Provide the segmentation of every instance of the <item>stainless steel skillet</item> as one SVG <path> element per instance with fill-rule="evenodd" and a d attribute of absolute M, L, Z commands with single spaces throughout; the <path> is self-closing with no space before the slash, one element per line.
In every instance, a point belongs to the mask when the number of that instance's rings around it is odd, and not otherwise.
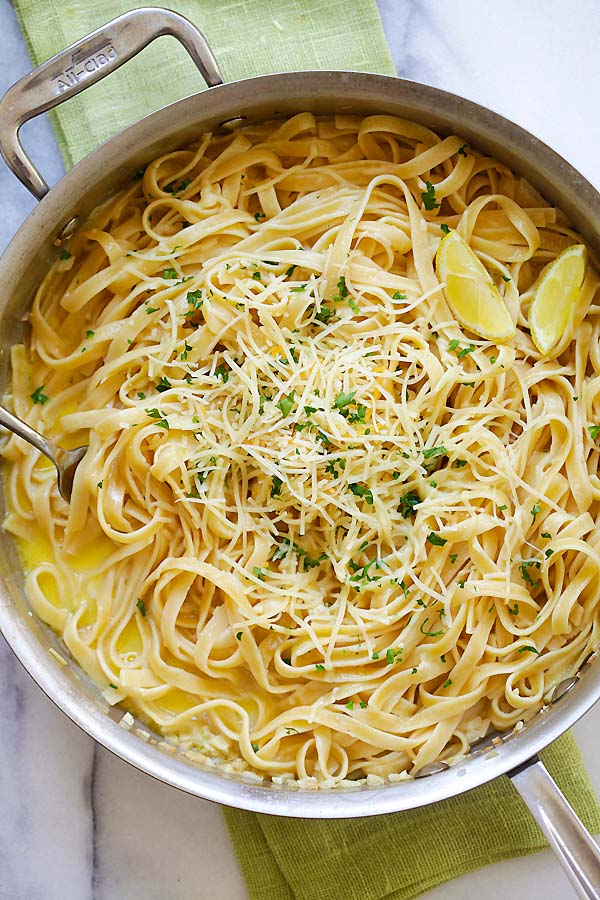
<path fill-rule="evenodd" d="M 202 130 L 228 129 L 242 120 L 260 120 L 307 110 L 320 114 L 343 112 L 359 114 L 386 113 L 414 119 L 442 132 L 456 132 L 528 178 L 552 202 L 560 206 L 600 256 L 600 195 L 583 177 L 539 140 L 499 115 L 473 103 L 437 89 L 394 78 L 348 72 L 304 72 L 266 76 L 224 85 L 207 43 L 190 22 L 166 9 L 143 9 L 126 14 L 56 56 L 11 87 L 0 103 L 0 150 L 8 165 L 40 202 L 17 233 L 0 261 L 0 280 L 5 287 L 0 304 L 0 389 L 7 383 L 9 347 L 21 337 L 23 315 L 31 303 L 36 286 L 57 254 L 59 246 L 91 208 L 126 182 L 134 171 L 157 155 L 186 144 Z M 386 786 L 315 792 L 258 784 L 194 765 L 153 736 L 144 741 L 135 726 L 128 730 L 118 725 L 123 711 L 108 708 L 98 691 L 73 664 L 58 665 L 55 653 L 68 657 L 58 638 L 32 616 L 24 594 L 21 564 L 9 535 L 0 532 L 0 629 L 21 662 L 48 696 L 80 727 L 123 759 L 163 781 L 204 798 L 245 809 L 285 816 L 332 818 L 373 815 L 409 809 L 461 793 L 503 774 L 509 774 L 548 837 L 581 897 L 600 898 L 600 857 L 595 845 L 539 761 L 536 754 L 582 716 L 600 696 L 600 670 L 593 657 L 558 685 L 543 710 L 520 731 L 485 741 L 456 766 L 432 766 L 418 778 Z M 19 144 L 18 130 L 24 121 L 62 102 L 111 72 L 161 34 L 174 36 L 184 45 L 212 89 L 180 101 L 131 126 L 89 155 L 50 190 Z"/>

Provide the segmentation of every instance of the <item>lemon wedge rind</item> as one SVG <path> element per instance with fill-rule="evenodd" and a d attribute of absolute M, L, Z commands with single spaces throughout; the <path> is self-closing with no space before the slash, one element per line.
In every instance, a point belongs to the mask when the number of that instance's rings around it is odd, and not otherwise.
<path fill-rule="evenodd" d="M 542 271 L 535 290 L 529 313 L 529 323 L 532 340 L 541 354 L 548 355 L 560 342 L 566 332 L 572 312 L 578 300 L 585 275 L 587 260 L 587 250 L 584 244 L 575 244 L 566 248 L 550 263 Z"/>
<path fill-rule="evenodd" d="M 453 315 L 464 328 L 485 339 L 500 342 L 509 341 L 516 333 L 516 327 L 505 302 L 485 267 L 459 233 L 451 230 L 441 241 L 436 254 L 436 268 L 438 276 L 444 284 L 444 295 Z"/>

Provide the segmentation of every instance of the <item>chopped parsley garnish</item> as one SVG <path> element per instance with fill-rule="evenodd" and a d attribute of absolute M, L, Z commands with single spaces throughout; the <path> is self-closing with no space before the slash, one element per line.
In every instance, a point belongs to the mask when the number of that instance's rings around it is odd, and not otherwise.
<path fill-rule="evenodd" d="M 259 745 L 258 744 L 253 742 L 251 745 L 252 749 L 255 753 L 257 753 L 259 749 Z"/>
<path fill-rule="evenodd" d="M 546 539 L 550 539 L 552 538 L 552 534 L 548 532 L 542 532 L 541 535 L 541 537 Z"/>
<path fill-rule="evenodd" d="M 414 491 L 409 491 L 401 497 L 398 509 L 404 518 L 408 518 L 416 515 L 415 508 L 418 504 L 422 502 L 418 493 Z"/>
<path fill-rule="evenodd" d="M 502 274 L 501 276 L 503 280 L 503 281 L 508 282 L 512 281 L 510 280 L 512 279 L 508 276 Z"/>
<path fill-rule="evenodd" d="M 283 397 L 276 405 L 280 410 L 284 418 L 288 416 L 292 410 L 295 400 L 295 391 L 291 391 L 289 395 Z"/>
<path fill-rule="evenodd" d="M 185 361 L 187 360 L 189 352 L 192 350 L 192 346 L 187 343 L 187 341 L 184 341 L 184 349 L 181 353 L 180 356 L 180 360 Z"/>
<path fill-rule="evenodd" d="M 265 570 L 259 567 L 255 566 L 253 568 L 253 573 L 259 580 L 264 582 L 265 580 Z"/>
<path fill-rule="evenodd" d="M 193 291 L 187 291 L 187 303 L 194 309 L 192 310 L 197 310 L 201 308 L 203 304 L 202 295 L 202 290 L 197 290 Z M 190 312 L 185 315 L 189 316 L 193 315 L 193 312 Z"/>
<path fill-rule="evenodd" d="M 448 225 L 446 224 L 441 224 L 440 227 L 441 231 L 446 235 L 450 233 L 450 229 Z"/>
<path fill-rule="evenodd" d="M 291 544 L 288 538 L 283 538 L 281 542 L 276 548 L 271 557 L 272 561 L 283 559 L 287 556 L 290 551 L 294 553 L 303 560 L 303 571 L 306 572 L 328 559 L 327 553 L 321 553 L 319 557 L 311 557 L 307 551 L 294 542 Z"/>
<path fill-rule="evenodd" d="M 390 665 L 402 661 L 402 656 L 403 652 L 402 648 L 397 649 L 395 648 L 389 648 L 386 652 L 386 663 Z"/>
<path fill-rule="evenodd" d="M 221 379 L 223 383 L 227 383 L 229 376 L 229 369 L 225 365 L 221 365 L 215 369 L 215 376 Z"/>
<path fill-rule="evenodd" d="M 272 476 L 272 485 L 270 495 L 273 498 L 281 496 L 281 490 L 283 483 L 282 479 L 277 476 Z"/>
<path fill-rule="evenodd" d="M 244 632 L 240 631 L 236 633 L 236 639 L 240 642 L 243 635 L 243 633 Z"/>
<path fill-rule="evenodd" d="M 356 496 L 364 499 L 367 504 L 372 505 L 374 504 L 373 495 L 371 489 L 365 484 L 361 482 L 357 482 L 349 485 L 350 491 Z"/>
<path fill-rule="evenodd" d="M 87 330 L 86 333 L 86 338 L 89 339 L 93 338 L 95 334 L 96 333 L 92 330 Z"/>
<path fill-rule="evenodd" d="M 350 424 L 365 424 L 367 408 L 365 404 L 358 403 L 356 406 L 356 411 L 351 412 L 347 411 L 343 411 L 342 413 Z"/>
<path fill-rule="evenodd" d="M 103 488 L 103 480 L 102 480 L 97 483 L 98 490 Z"/>
<path fill-rule="evenodd" d="M 539 569 L 541 564 L 536 560 L 532 559 L 523 561 L 519 564 L 519 569 L 523 580 L 535 588 L 539 585 L 539 581 L 534 581 L 531 576 L 529 569 L 533 566 Z"/>
<path fill-rule="evenodd" d="M 180 278 L 177 272 L 173 267 L 168 267 L 163 270 L 163 278 L 167 280 L 174 280 Z"/>
<path fill-rule="evenodd" d="M 423 455 L 424 461 L 447 453 L 446 447 L 442 446 L 436 446 L 432 448 L 428 448 L 423 450 Z"/>
<path fill-rule="evenodd" d="M 284 559 L 287 555 L 289 551 L 292 546 L 288 538 L 283 538 L 281 543 L 278 544 L 271 557 L 271 561 L 275 561 L 277 560 Z"/>
<path fill-rule="evenodd" d="M 536 650 L 538 649 L 533 646 L 529 645 L 518 648 L 518 653 L 528 652 L 532 652 L 538 655 L 540 655 L 540 651 Z"/>
<path fill-rule="evenodd" d="M 30 396 L 34 403 L 35 404 L 43 405 L 48 402 L 49 397 L 43 393 L 44 385 L 42 384 L 33 391 Z"/>
<path fill-rule="evenodd" d="M 266 218 L 265 214 L 260 212 L 256 212 L 254 215 L 255 220 L 258 222 L 262 219 L 264 219 Z"/>
<path fill-rule="evenodd" d="M 354 704 L 352 700 L 351 700 L 346 703 L 346 708 L 351 711 L 353 710 L 354 706 Z"/>
<path fill-rule="evenodd" d="M 169 424 L 167 420 L 158 409 L 154 408 L 150 409 L 145 410 L 148 416 L 153 419 L 156 419 L 156 425 L 166 430 L 169 430 Z"/>
<path fill-rule="evenodd" d="M 60 253 L 60 260 L 68 260 L 73 255 L 66 249 L 62 249 Z"/>
<path fill-rule="evenodd" d="M 596 440 L 600 434 L 600 425 L 595 425 L 591 426 L 588 426 L 588 430 L 592 439 L 592 440 Z"/>
<path fill-rule="evenodd" d="M 301 292 L 305 291 L 307 287 L 307 283 L 294 287 L 290 288 L 290 292 Z"/>
<path fill-rule="evenodd" d="M 499 511 L 504 511 L 508 508 L 506 504 L 504 504 L 497 507 Z"/>
<path fill-rule="evenodd" d="M 426 191 L 421 194 L 425 210 L 431 211 L 439 207 L 441 203 L 436 202 L 435 187 L 430 181 L 426 181 Z"/>
<path fill-rule="evenodd" d="M 325 448 L 331 446 L 331 442 L 329 438 L 321 430 L 317 430 L 316 434 L 316 438 L 322 443 Z"/>
<path fill-rule="evenodd" d="M 115 690 L 119 690 L 118 689 L 117 685 L 113 684 L 114 683 L 109 683 L 109 687 Z"/>
<path fill-rule="evenodd" d="M 255 280 L 260 281 L 262 276 L 260 271 L 256 271 L 252 274 L 252 278 Z"/>
<path fill-rule="evenodd" d="M 332 297 L 333 303 L 343 302 L 347 298 L 349 293 L 344 276 L 341 276 L 337 284 L 337 293 Z"/>
<path fill-rule="evenodd" d="M 541 506 L 539 502 L 536 502 L 533 506 L 531 510 L 532 519 L 534 524 L 537 516 L 541 511 Z"/>
<path fill-rule="evenodd" d="M 427 537 L 426 540 L 433 545 L 438 546 L 444 546 L 448 541 L 432 530 Z"/>
<path fill-rule="evenodd" d="M 513 607 L 509 606 L 508 611 L 510 615 L 518 615 L 519 613 L 519 603 L 515 602 Z"/>
<path fill-rule="evenodd" d="M 434 632 L 425 630 L 425 626 L 429 620 L 428 616 L 422 623 L 420 627 L 420 631 L 423 635 L 431 637 L 436 637 L 441 635 L 444 633 L 443 630 L 436 631 Z"/>
<path fill-rule="evenodd" d="M 444 689 L 448 687 L 453 683 L 451 679 L 448 679 L 442 686 L 443 690 Z"/>
<path fill-rule="evenodd" d="M 190 179 L 189 178 L 182 180 L 177 187 L 174 182 L 164 186 L 163 190 L 168 193 L 175 194 L 179 193 L 183 191 L 188 187 L 190 183 Z"/>
<path fill-rule="evenodd" d="M 372 660 L 378 660 L 379 658 L 379 653 L 378 651 L 374 651 L 372 654 Z"/>
<path fill-rule="evenodd" d="M 366 709 L 367 707 L 367 702 L 365 701 L 360 701 L 360 708 L 362 709 Z"/>
<path fill-rule="evenodd" d="M 467 465 L 467 461 L 462 459 L 457 459 L 459 460 L 455 460 L 454 465 L 457 468 L 461 468 Z"/>
<path fill-rule="evenodd" d="M 363 566 L 359 567 L 354 561 L 350 560 L 350 566 L 354 573 L 350 578 L 350 581 L 353 585 L 356 591 L 360 592 L 361 588 L 372 582 L 380 580 L 382 576 L 371 576 L 369 573 L 370 568 L 378 562 L 377 557 L 375 557 Z"/>
<path fill-rule="evenodd" d="M 452 339 L 448 344 L 448 350 L 451 352 L 458 350 L 457 358 L 460 359 L 471 353 L 475 351 L 475 346 L 471 344 L 464 348 L 460 349 L 460 342 L 456 339 Z"/>
<path fill-rule="evenodd" d="M 296 267 L 296 265 L 292 265 L 286 270 L 285 275 L 287 277 L 291 277 Z"/>
<path fill-rule="evenodd" d="M 355 315 L 360 313 L 360 308 L 357 302 L 351 297 L 349 297 L 348 300 L 348 305 L 351 310 Z"/>
<path fill-rule="evenodd" d="M 548 558 L 552 555 L 554 551 L 551 549 L 549 548 L 545 550 L 545 557 Z"/>
<path fill-rule="evenodd" d="M 330 307 L 326 305 L 322 305 L 319 311 L 315 315 L 315 319 L 320 322 L 326 325 L 328 324 L 330 319 L 332 319 L 335 315 L 335 311 Z"/>
<path fill-rule="evenodd" d="M 315 669 L 318 671 L 323 671 L 325 670 L 325 666 L 322 664 L 315 664 Z"/>
<path fill-rule="evenodd" d="M 468 146 L 467 142 L 460 147 L 457 151 L 458 154 L 465 157 L 467 156 L 466 149 Z"/>
<path fill-rule="evenodd" d="M 326 463 L 325 468 L 326 473 L 332 475 L 334 479 L 338 478 L 343 470 L 345 470 L 346 464 L 346 459 L 342 458 L 335 458 L 337 459 L 330 460 Z"/>
<path fill-rule="evenodd" d="M 343 410 L 344 409 L 351 404 L 355 395 L 355 392 L 345 393 L 342 392 L 337 395 L 334 402 L 334 407 L 339 410 Z"/>
<path fill-rule="evenodd" d="M 160 308 L 147 305 L 146 305 L 146 314 L 149 315 L 157 311 Z"/>
<path fill-rule="evenodd" d="M 329 558 L 327 554 L 323 552 L 319 557 L 314 558 L 309 555 L 306 551 L 294 544 L 293 548 L 297 555 L 303 557 L 303 569 L 305 572 L 315 567 Z"/>
<path fill-rule="evenodd" d="M 458 557 L 458 553 L 454 553 L 450 555 L 450 563 L 453 564 L 455 563 Z"/>
<path fill-rule="evenodd" d="M 392 299 L 395 300 L 406 300 L 408 296 L 404 293 L 399 291 L 395 291 L 392 295 Z"/>
<path fill-rule="evenodd" d="M 170 389 L 172 385 L 168 378 L 163 375 L 156 385 L 156 390 L 159 392 L 164 392 Z"/>
<path fill-rule="evenodd" d="M 137 598 L 136 606 L 143 617 L 146 617 L 146 610 L 144 602 L 141 598 Z"/>

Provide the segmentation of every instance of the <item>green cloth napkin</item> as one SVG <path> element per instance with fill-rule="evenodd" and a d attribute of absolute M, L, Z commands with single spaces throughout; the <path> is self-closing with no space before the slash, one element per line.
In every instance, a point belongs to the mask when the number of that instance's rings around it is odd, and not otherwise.
<path fill-rule="evenodd" d="M 252 900 L 408 900 L 452 878 L 493 862 L 534 853 L 547 846 L 541 832 L 506 775 L 460 796 L 406 812 L 349 820 L 303 820 L 268 816 L 226 808 L 225 817 Z M 574 738 L 569 731 L 541 754 L 545 764 L 590 832 L 600 832 L 600 810 Z M 523 896 L 527 896 L 527 885 L 523 883 Z"/>
<path fill-rule="evenodd" d="M 217 59 L 225 80 L 230 81 L 268 73 L 309 69 L 348 69 L 394 75 L 395 71 L 374 0 L 192 0 L 175 0 L 161 3 L 148 0 L 147 5 L 164 6 L 185 15 L 201 29 Z M 127 125 L 168 104 L 197 92 L 205 87 L 201 76 L 184 49 L 172 37 L 161 37 L 113 74 L 65 103 L 51 115 L 61 153 L 68 168 Z M 15 8 L 33 63 L 38 64 L 118 15 L 146 4 L 119 0 L 14 0 Z"/>
<path fill-rule="evenodd" d="M 504 777 L 459 797 L 414 811 L 366 819 L 334 821 L 306 821 L 270 817 L 225 808 L 225 818 L 253 900 L 406 900 L 453 877 L 492 862 L 538 851 L 544 846 L 544 838 L 509 781 Z M 393 67 L 374 0 L 179 0 L 167 5 L 186 15 L 204 31 L 227 80 L 272 72 L 315 68 L 348 69 L 394 74 Z M 52 113 L 54 127 L 67 168 L 123 127 L 158 108 L 201 89 L 204 83 L 184 50 L 171 39 L 162 38 L 120 70 Z M 142 4 L 111 0 L 91 4 L 89 0 L 13 0 L 33 60 L 36 65 L 115 16 Z M 545 752 L 544 760 L 589 830 L 600 832 L 600 810 L 572 735 L 566 735 Z"/>

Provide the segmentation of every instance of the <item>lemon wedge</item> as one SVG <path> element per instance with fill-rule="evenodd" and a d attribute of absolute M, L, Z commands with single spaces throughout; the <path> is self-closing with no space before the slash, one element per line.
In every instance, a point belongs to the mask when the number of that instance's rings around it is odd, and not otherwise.
<path fill-rule="evenodd" d="M 496 341 L 506 341 L 515 335 L 516 329 L 507 306 L 484 266 L 458 232 L 452 231 L 441 240 L 436 256 L 436 268 L 439 279 L 445 283 L 444 291 L 447 302 L 455 317 L 463 327 L 483 338 Z"/>
<path fill-rule="evenodd" d="M 546 356 L 560 341 L 566 331 L 571 313 L 578 299 L 585 274 L 587 254 L 584 244 L 575 244 L 562 251 L 557 258 L 546 266 L 542 272 L 535 290 L 529 313 L 529 322 L 532 339 L 540 352 Z"/>

